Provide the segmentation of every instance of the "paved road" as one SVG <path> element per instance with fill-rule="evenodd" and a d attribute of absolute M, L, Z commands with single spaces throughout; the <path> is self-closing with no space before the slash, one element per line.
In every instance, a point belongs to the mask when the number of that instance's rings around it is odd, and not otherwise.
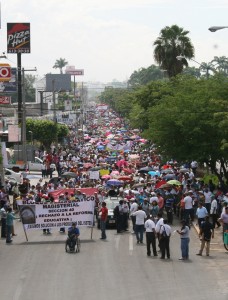
<path fill-rule="evenodd" d="M 0 295 L 0 300 L 38 300 L 42 299 L 49 300 L 71 299 L 90 300 L 100 299 L 104 300 L 151 299 L 167 299 L 196 300 L 210 299 L 223 300 L 228 299 L 227 272 L 227 264 L 228 252 L 214 250 L 209 257 L 204 256 L 200 257 L 196 256 L 199 246 L 199 241 L 194 230 L 191 230 L 190 260 L 186 262 L 177 261 L 180 255 L 179 244 L 179 235 L 174 234 L 171 240 L 171 260 L 161 260 L 157 257 L 146 257 L 146 245 L 137 245 L 135 238 L 131 233 L 117 235 L 115 230 L 107 230 L 108 237 L 107 241 L 100 240 L 100 231 L 94 227 L 93 234 L 93 240 L 90 239 L 91 231 L 88 227 L 81 230 L 81 252 L 77 254 L 71 254 L 65 253 L 64 244 L 66 237 L 55 230 L 50 236 L 43 235 L 40 230 L 28 232 L 29 242 L 26 242 L 21 223 L 15 220 L 16 236 L 12 245 L 6 245 L 4 240 L 0 240 L 0 264 L 1 268 Z"/>
<path fill-rule="evenodd" d="M 199 249 L 199 242 L 195 229 L 191 229 L 190 260 L 186 262 L 177 261 L 180 256 L 180 242 L 178 234 L 174 234 L 171 239 L 171 260 L 161 260 L 157 257 L 146 257 L 146 245 L 137 245 L 134 234 L 128 233 L 117 235 L 115 230 L 107 230 L 108 241 L 100 241 L 100 232 L 97 228 L 93 228 L 93 237 L 91 241 L 91 228 L 81 228 L 81 252 L 77 254 L 71 254 L 65 253 L 65 235 L 55 231 L 49 236 L 43 235 L 42 231 L 28 231 L 28 243 L 26 241 L 21 222 L 15 220 L 15 227 L 17 235 L 11 245 L 5 244 L 5 240 L 0 240 L 0 264 L 1 268 L 0 291 L 0 300 L 60 300 L 64 299 L 69 300 L 73 299 L 88 300 L 114 300 L 143 299 L 171 300 L 175 299 L 188 300 L 202 300 L 206 299 L 227 300 L 228 296 L 227 264 L 228 254 L 220 242 L 220 230 L 216 230 L 216 238 L 213 242 L 210 257 L 203 256 L 199 257 L 195 255 Z M 35 184 L 38 179 L 31 179 L 31 184 Z M 173 232 L 179 225 L 177 220 Z"/>

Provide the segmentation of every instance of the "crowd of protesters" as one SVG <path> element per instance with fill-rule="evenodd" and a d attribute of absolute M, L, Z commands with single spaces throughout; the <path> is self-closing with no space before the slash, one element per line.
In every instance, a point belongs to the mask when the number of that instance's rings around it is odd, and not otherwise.
<path fill-rule="evenodd" d="M 9 192 L 13 197 L 13 210 L 17 211 L 17 201 L 21 200 L 27 203 L 42 203 L 58 201 L 62 202 L 69 201 L 78 201 L 87 194 L 83 192 L 83 188 L 95 188 L 96 206 L 101 208 L 102 212 L 106 212 L 106 216 L 102 219 L 102 239 L 106 239 L 105 228 L 105 221 L 108 214 L 104 204 L 107 197 L 114 196 L 119 197 L 118 211 L 114 211 L 117 225 L 117 234 L 128 230 L 129 218 L 132 223 L 132 231 L 136 236 L 137 244 L 143 243 L 143 236 L 145 230 L 147 245 L 147 256 L 151 255 L 150 245 L 152 245 L 153 254 L 157 257 L 156 238 L 161 252 L 161 258 L 170 257 L 169 240 L 174 216 L 182 222 L 182 227 L 179 233 L 182 240 L 182 259 L 188 259 L 188 229 L 196 219 L 202 231 L 204 222 L 210 215 L 213 230 L 223 224 L 224 230 L 228 230 L 227 210 L 228 196 L 227 191 L 210 181 L 206 183 L 197 176 L 198 166 L 196 161 L 179 163 L 173 160 L 164 162 L 155 145 L 141 137 L 139 130 L 130 128 L 124 121 L 111 110 L 103 109 L 101 105 L 88 114 L 84 129 L 79 131 L 76 125 L 69 126 L 70 134 L 64 145 L 53 146 L 47 151 L 41 149 L 35 154 L 43 159 L 42 177 L 36 185 L 31 185 L 29 180 L 25 178 L 22 184 L 12 186 L 6 181 L 5 185 L 1 190 L 0 195 L 2 226 L 2 237 L 6 237 L 7 242 L 11 241 L 10 235 L 14 232 L 6 226 L 11 226 L 14 219 L 9 202 Z M 52 193 L 57 190 L 62 190 L 57 199 Z M 54 168 L 58 175 L 53 177 Z M 43 233 L 51 233 L 48 229 Z M 74 189 L 70 194 L 68 189 Z"/>

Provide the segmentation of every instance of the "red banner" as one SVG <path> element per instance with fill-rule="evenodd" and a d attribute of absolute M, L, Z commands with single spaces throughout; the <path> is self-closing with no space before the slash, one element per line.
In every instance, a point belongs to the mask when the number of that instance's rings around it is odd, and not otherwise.
<path fill-rule="evenodd" d="M 67 189 L 62 189 L 56 190 L 52 192 L 48 193 L 54 198 L 55 202 L 59 202 L 58 201 L 60 194 L 65 194 L 67 191 L 69 196 L 72 193 L 76 193 L 74 192 L 79 191 L 83 194 L 84 193 L 87 195 L 85 196 L 90 196 L 94 195 L 95 192 L 98 192 L 98 189 L 96 188 L 80 188 L 74 189 L 75 188 L 71 188 Z"/>

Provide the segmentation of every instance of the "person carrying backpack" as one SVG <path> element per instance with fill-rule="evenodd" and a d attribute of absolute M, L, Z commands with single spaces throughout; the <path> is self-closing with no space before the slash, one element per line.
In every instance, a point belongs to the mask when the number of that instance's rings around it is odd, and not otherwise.
<path fill-rule="evenodd" d="M 161 252 L 161 256 L 160 259 L 165 259 L 165 254 L 167 257 L 167 259 L 170 259 L 170 250 L 169 243 L 170 245 L 171 227 L 167 224 L 167 220 L 165 218 L 163 221 L 163 224 L 161 224 L 159 234 L 159 243 Z"/>

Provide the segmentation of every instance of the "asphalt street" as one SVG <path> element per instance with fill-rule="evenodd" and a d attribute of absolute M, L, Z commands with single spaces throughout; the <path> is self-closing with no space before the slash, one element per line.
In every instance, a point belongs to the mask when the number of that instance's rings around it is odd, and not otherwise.
<path fill-rule="evenodd" d="M 81 228 L 81 253 L 65 253 L 65 246 L 66 234 L 61 234 L 56 230 L 50 235 L 43 235 L 41 230 L 28 231 L 28 243 L 26 240 L 21 222 L 15 220 L 15 230 L 17 234 L 12 244 L 6 244 L 4 239 L 0 239 L 0 264 L 1 268 L 0 291 L 0 300 L 57 300 L 68 299 L 93 300 L 98 299 L 105 300 L 152 299 L 201 300 L 205 299 L 228 300 L 227 264 L 228 254 L 219 244 L 213 245 L 210 257 L 205 256 L 199 257 L 195 255 L 199 249 L 199 241 L 195 229 L 191 228 L 190 255 L 189 261 L 179 261 L 180 253 L 180 236 L 175 232 L 171 238 L 171 260 L 162 260 L 158 257 L 147 257 L 145 244 L 137 246 L 135 236 L 129 232 L 117 235 L 115 230 L 107 230 L 107 241 L 100 240 L 100 231 L 94 226 L 91 239 L 91 228 Z M 180 226 L 176 220 L 176 224 L 172 228 L 173 233 Z"/>

